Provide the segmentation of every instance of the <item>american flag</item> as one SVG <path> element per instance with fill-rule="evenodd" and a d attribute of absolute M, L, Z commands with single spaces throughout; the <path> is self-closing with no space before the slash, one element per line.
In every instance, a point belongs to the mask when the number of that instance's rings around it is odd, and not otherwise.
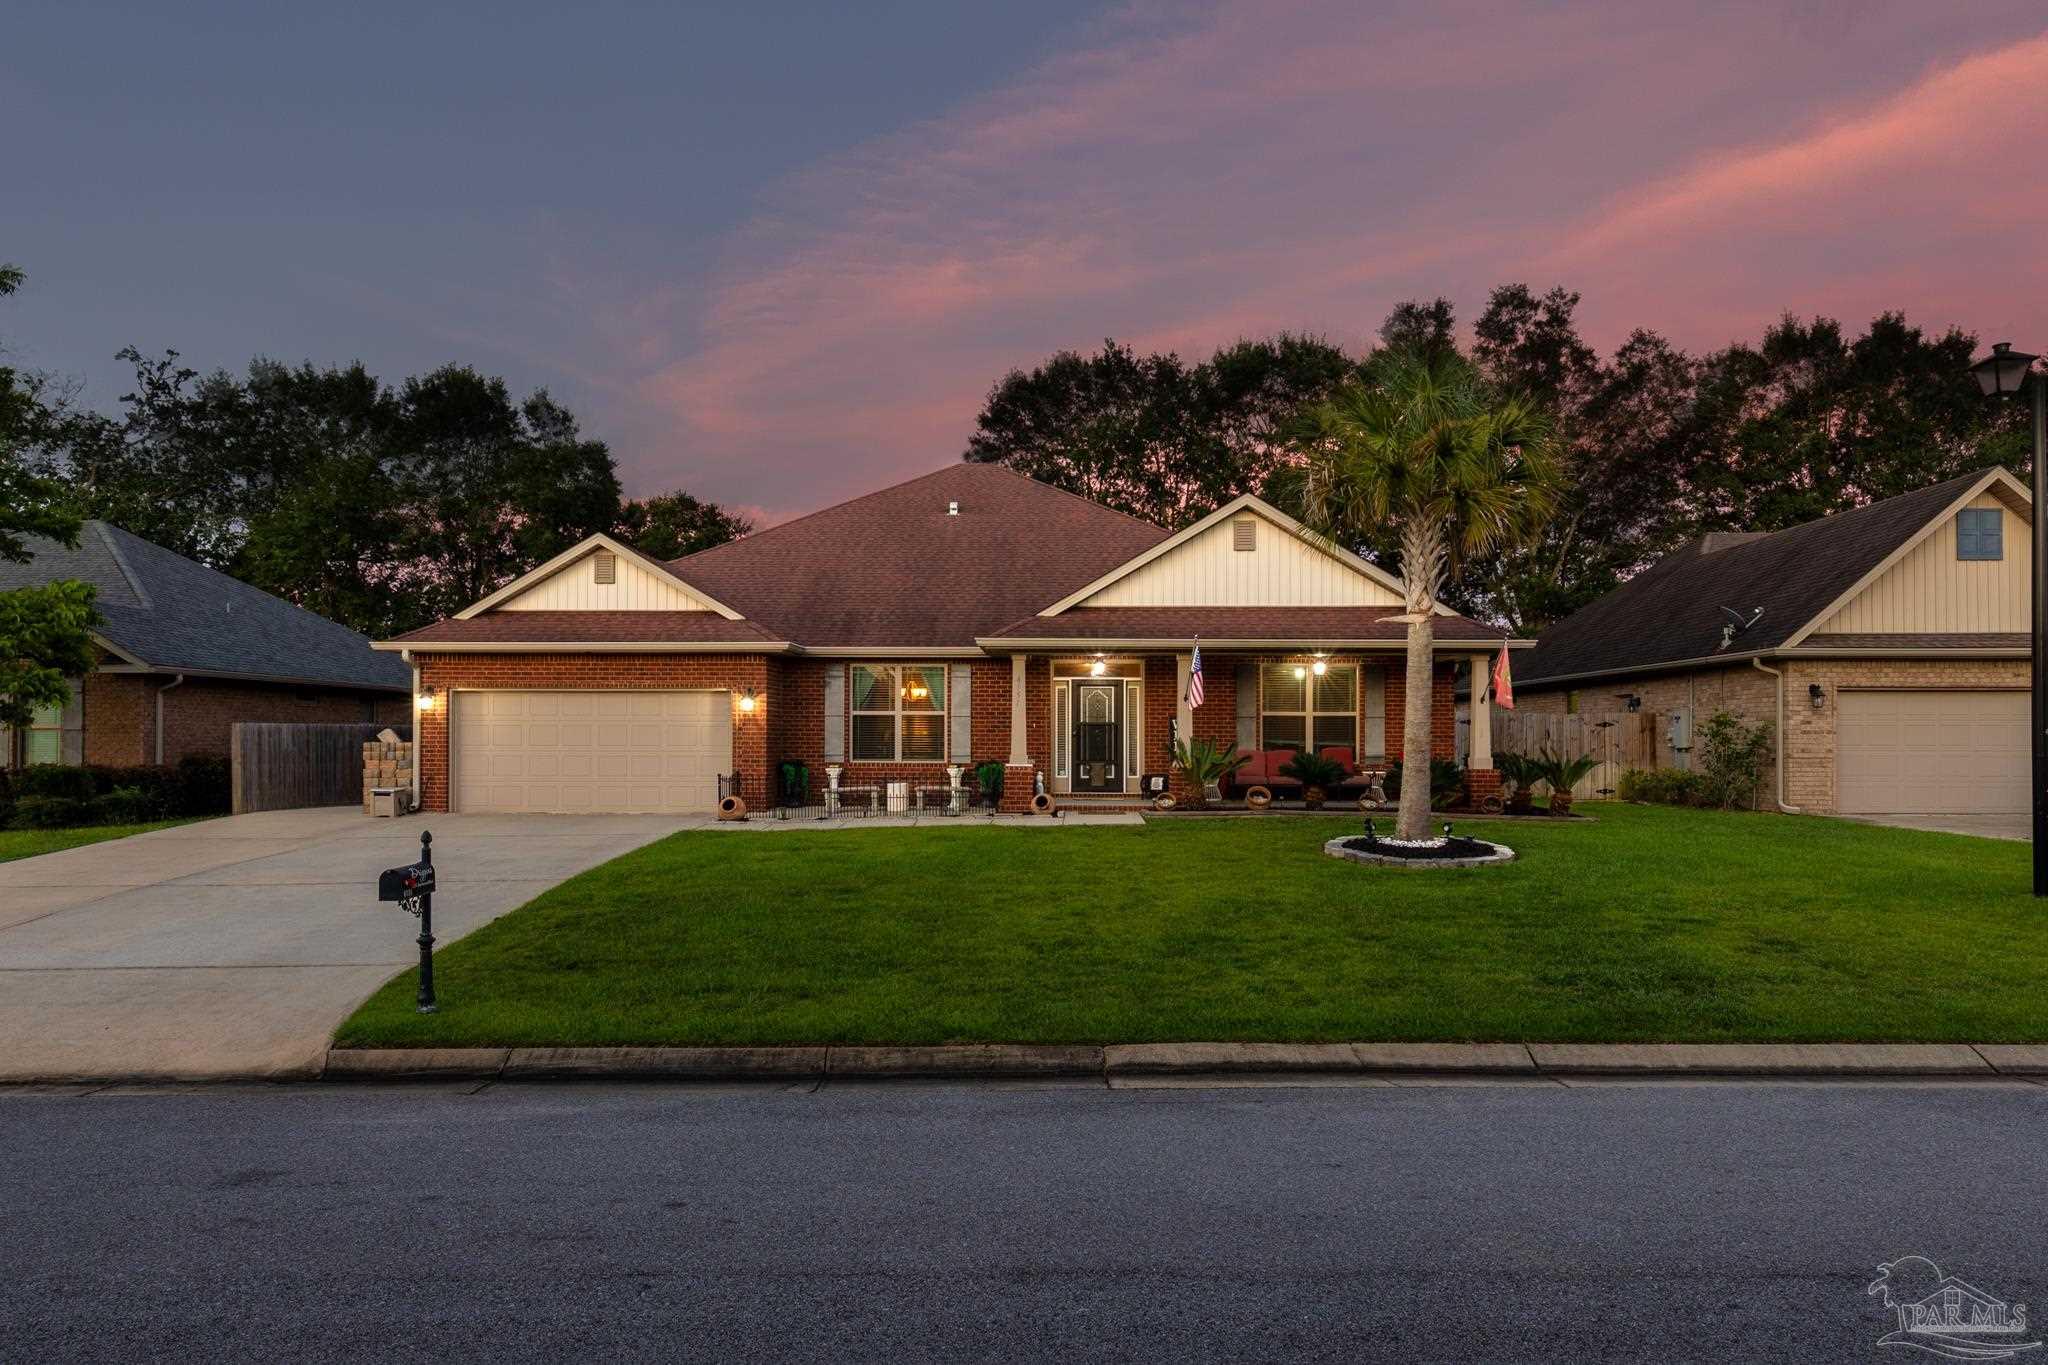
<path fill-rule="evenodd" d="M 1198 638 L 1193 649 L 1187 693 L 1187 701 L 1190 709 L 1198 708 L 1202 705 L 1204 697 L 1201 655 Z"/>

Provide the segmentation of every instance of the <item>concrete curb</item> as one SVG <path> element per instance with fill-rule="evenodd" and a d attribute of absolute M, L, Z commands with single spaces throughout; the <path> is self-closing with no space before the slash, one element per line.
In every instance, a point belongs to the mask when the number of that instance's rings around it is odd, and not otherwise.
<path fill-rule="evenodd" d="M 1657 1076 L 1784 1077 L 2048 1077 L 2048 1045 L 1887 1044 L 1217 1043 L 1190 1042 L 1095 1046 L 987 1044 L 926 1046 L 609 1047 L 401 1049 L 331 1049 L 321 1078 L 332 1081 L 474 1078 L 738 1080 L 1235 1076 L 1242 1075 L 1487 1075 L 1538 1078 Z"/>

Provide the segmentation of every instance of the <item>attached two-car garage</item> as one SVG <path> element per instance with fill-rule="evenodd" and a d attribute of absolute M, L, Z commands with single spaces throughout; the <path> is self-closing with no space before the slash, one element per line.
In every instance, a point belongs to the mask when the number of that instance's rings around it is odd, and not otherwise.
<path fill-rule="evenodd" d="M 1844 813 L 2001 814 L 2030 810 L 2029 693 L 2019 690 L 1843 690 L 1838 693 L 1838 809 Z"/>
<path fill-rule="evenodd" d="M 719 797 L 718 778 L 732 763 L 732 693 L 722 690 L 624 691 L 462 691 L 452 693 L 450 759 L 453 809 L 468 812 L 623 813 L 688 813 L 714 810 Z"/>

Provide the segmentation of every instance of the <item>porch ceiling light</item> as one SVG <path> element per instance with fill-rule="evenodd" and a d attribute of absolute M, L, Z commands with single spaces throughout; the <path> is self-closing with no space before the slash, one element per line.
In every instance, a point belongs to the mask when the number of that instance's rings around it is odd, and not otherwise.
<path fill-rule="evenodd" d="M 1090 668 L 1091 676 L 1099 677 L 1105 675 L 1107 666 L 1105 658 L 1098 654 L 1091 663 Z"/>
<path fill-rule="evenodd" d="M 1315 676 L 1320 677 L 1327 675 L 1328 664 L 1325 658 L 1319 655 L 1314 660 L 1311 666 L 1311 670 Z"/>

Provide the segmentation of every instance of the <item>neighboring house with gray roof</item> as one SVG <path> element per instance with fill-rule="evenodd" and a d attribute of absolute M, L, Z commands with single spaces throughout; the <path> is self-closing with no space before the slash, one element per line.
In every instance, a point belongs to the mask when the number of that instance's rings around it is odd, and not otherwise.
<path fill-rule="evenodd" d="M 1599 719 L 1638 709 L 1680 717 L 1675 737 L 1682 753 L 1691 727 L 1722 709 L 1752 722 L 1770 721 L 1781 736 L 1777 798 L 1786 807 L 1838 813 L 2012 813 L 2030 809 L 2029 648 L 2032 505 L 2025 486 L 2003 469 L 1988 469 L 1775 533 L 1718 533 L 1696 540 L 1542 634 L 1537 649 L 1515 664 L 1518 708 Z"/>
<path fill-rule="evenodd" d="M 70 579 L 91 583 L 103 622 L 93 633 L 103 661 L 93 673 L 75 682 L 70 704 L 41 713 L 30 728 L 15 735 L 0 726 L 0 761 L 9 767 L 39 762 L 86 762 L 125 766 L 228 753 L 230 726 L 237 721 L 371 721 L 404 725 L 410 716 L 410 671 L 354 631 L 101 521 L 87 521 L 76 548 L 29 536 L 30 563 L 0 562 L 0 591 Z"/>

